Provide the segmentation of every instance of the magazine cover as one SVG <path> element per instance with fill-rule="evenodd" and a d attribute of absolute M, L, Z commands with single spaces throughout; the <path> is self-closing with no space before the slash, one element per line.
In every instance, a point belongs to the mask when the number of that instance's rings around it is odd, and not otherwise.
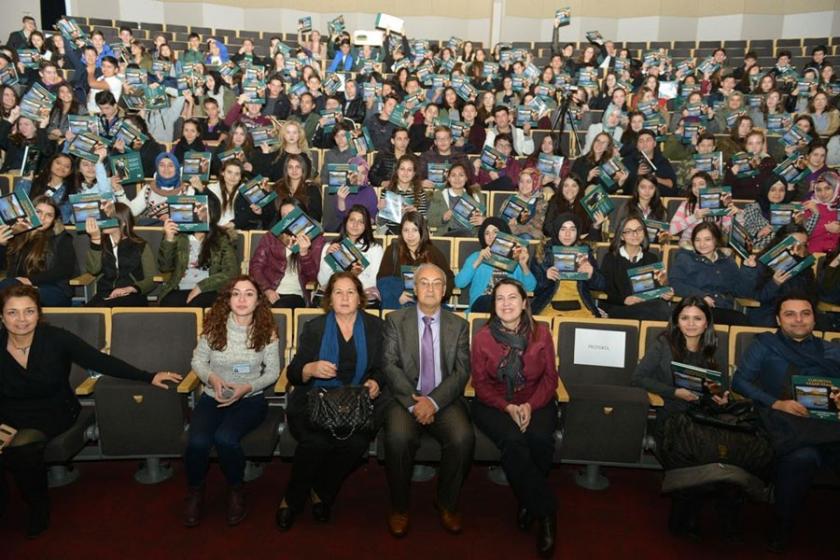
<path fill-rule="evenodd" d="M 589 279 L 589 275 L 579 271 L 579 266 L 584 262 L 588 262 L 587 257 L 589 253 L 588 247 L 584 245 L 570 246 L 558 246 L 554 245 L 552 250 L 554 261 L 554 266 L 560 273 L 560 280 L 567 280 L 584 281 Z"/>
<path fill-rule="evenodd" d="M 808 254 L 805 258 L 801 259 L 796 253 L 798 242 L 794 235 L 789 235 L 779 243 L 760 256 L 758 260 L 775 271 L 782 271 L 787 272 L 792 276 L 796 275 L 810 267 L 814 264 L 815 260 L 814 255 Z"/>
<path fill-rule="evenodd" d="M 265 190 L 268 185 L 268 179 L 258 175 L 246 182 L 239 187 L 239 193 L 247 199 L 249 204 L 258 206 L 262 208 L 277 198 L 277 192 Z"/>
<path fill-rule="evenodd" d="M 350 239 L 345 237 L 338 245 L 337 251 L 327 253 L 324 260 L 330 266 L 334 272 L 347 271 L 351 269 L 357 262 L 364 270 L 370 264 L 359 249 Z"/>
<path fill-rule="evenodd" d="M 722 372 L 674 361 L 671 364 L 673 384 L 677 388 L 682 388 L 687 390 L 701 398 L 704 394 L 721 394 L 728 390 L 728 380 L 726 375 Z"/>
<path fill-rule="evenodd" d="M 830 377 L 791 375 L 792 391 L 794 398 L 808 410 L 810 416 L 821 420 L 840 421 L 840 412 L 837 400 L 840 393 L 840 380 L 836 377 Z"/>
<path fill-rule="evenodd" d="M 490 257 L 486 262 L 494 267 L 511 273 L 518 266 L 518 261 L 515 257 L 515 248 L 520 247 L 527 248 L 527 241 L 512 235 L 499 231 L 493 243 L 490 247 Z"/>
<path fill-rule="evenodd" d="M 109 157 L 112 175 L 118 177 L 121 184 L 127 184 L 140 182 L 144 180 L 144 171 L 140 152 L 134 151 L 128 151 L 123 154 L 114 154 Z"/>
<path fill-rule="evenodd" d="M 181 169 L 181 177 L 183 182 L 188 182 L 192 176 L 197 176 L 203 182 L 208 182 L 210 173 L 210 165 L 212 154 L 209 152 L 203 152 L 189 151 L 184 154 L 184 158 Z"/>
<path fill-rule="evenodd" d="M 659 283 L 658 278 L 659 273 L 664 270 L 664 265 L 661 261 L 647 265 L 635 267 L 628 269 L 627 274 L 630 280 L 634 295 L 645 301 L 658 298 L 672 290 L 669 286 L 665 285 Z"/>
<path fill-rule="evenodd" d="M 23 189 L 18 188 L 13 192 L 7 195 L 0 197 L 0 215 L 4 224 L 10 227 L 13 236 L 28 232 L 41 227 L 41 222 L 30 199 Z"/>
<path fill-rule="evenodd" d="M 72 207 L 73 218 L 76 231 L 86 231 L 85 223 L 87 218 L 91 217 L 95 219 L 100 229 L 114 228 L 118 227 L 119 223 L 117 219 L 106 214 L 104 207 L 107 202 L 114 204 L 115 200 L 114 195 L 110 193 L 105 194 L 97 192 L 89 192 L 91 193 L 73 194 L 69 194 L 69 201 Z"/>
<path fill-rule="evenodd" d="M 729 209 L 725 203 L 726 199 L 731 199 L 732 188 L 728 186 L 701 188 L 699 191 L 699 207 L 702 209 L 710 209 L 709 216 L 724 216 L 729 214 Z"/>
<path fill-rule="evenodd" d="M 192 196 L 182 195 L 180 196 L 171 196 L 167 197 L 169 208 L 168 212 L 169 218 L 177 224 L 179 232 L 209 232 L 209 211 L 207 207 L 208 199 L 207 195 L 198 195 Z"/>
<path fill-rule="evenodd" d="M 323 231 L 320 224 L 307 215 L 301 208 L 297 207 L 283 218 L 278 221 L 271 229 L 271 233 L 278 237 L 284 233 L 294 237 L 303 234 L 307 235 L 311 240 L 319 236 Z M 296 242 L 291 248 L 292 252 L 296 253 L 300 251 L 300 248 Z"/>

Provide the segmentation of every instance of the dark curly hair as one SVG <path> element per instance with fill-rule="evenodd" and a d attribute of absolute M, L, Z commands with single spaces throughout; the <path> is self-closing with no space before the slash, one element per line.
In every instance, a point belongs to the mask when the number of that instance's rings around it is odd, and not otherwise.
<path fill-rule="evenodd" d="M 269 301 L 254 279 L 247 275 L 239 275 L 231 280 L 219 293 L 216 300 L 206 316 L 202 334 L 206 336 L 209 346 L 215 351 L 224 351 L 227 345 L 227 323 L 231 310 L 230 301 L 234 287 L 238 282 L 246 281 L 252 284 L 257 294 L 257 303 L 250 328 L 249 339 L 249 348 L 259 352 L 274 339 L 278 336 L 278 332 Z"/>

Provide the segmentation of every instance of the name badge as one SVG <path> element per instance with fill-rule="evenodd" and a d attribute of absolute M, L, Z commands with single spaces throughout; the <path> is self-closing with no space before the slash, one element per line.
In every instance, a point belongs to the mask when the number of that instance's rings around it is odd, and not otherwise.
<path fill-rule="evenodd" d="M 240 376 L 244 376 L 250 374 L 251 368 L 250 364 L 246 363 L 241 363 L 239 364 L 234 364 L 232 367 L 232 371 L 234 375 Z"/>

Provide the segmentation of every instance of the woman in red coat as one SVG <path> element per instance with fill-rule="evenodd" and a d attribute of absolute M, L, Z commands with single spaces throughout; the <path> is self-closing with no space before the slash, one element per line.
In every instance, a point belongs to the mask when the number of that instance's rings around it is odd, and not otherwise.
<path fill-rule="evenodd" d="M 472 412 L 475 423 L 500 449 L 502 467 L 520 504 L 517 519 L 520 529 L 527 531 L 536 517 L 539 523 L 537 546 L 543 556 L 553 556 L 556 532 L 556 504 L 548 479 L 554 453 L 554 440 L 557 423 L 556 391 L 558 383 L 553 340 L 548 326 L 533 320 L 528 310 L 527 293 L 519 281 L 505 277 L 494 286 L 491 298 L 493 305 L 490 321 L 474 336 L 471 356 L 472 382 L 477 398 L 472 401 Z"/>

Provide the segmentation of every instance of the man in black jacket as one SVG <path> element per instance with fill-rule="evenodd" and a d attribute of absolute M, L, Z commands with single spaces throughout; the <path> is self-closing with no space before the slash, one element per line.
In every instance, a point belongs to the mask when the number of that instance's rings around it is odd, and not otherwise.
<path fill-rule="evenodd" d="M 28 47 L 29 42 L 29 38 L 32 32 L 36 30 L 37 28 L 35 19 L 30 16 L 24 16 L 22 20 L 23 28 L 10 34 L 6 44 L 9 48 L 15 50 Z"/>

